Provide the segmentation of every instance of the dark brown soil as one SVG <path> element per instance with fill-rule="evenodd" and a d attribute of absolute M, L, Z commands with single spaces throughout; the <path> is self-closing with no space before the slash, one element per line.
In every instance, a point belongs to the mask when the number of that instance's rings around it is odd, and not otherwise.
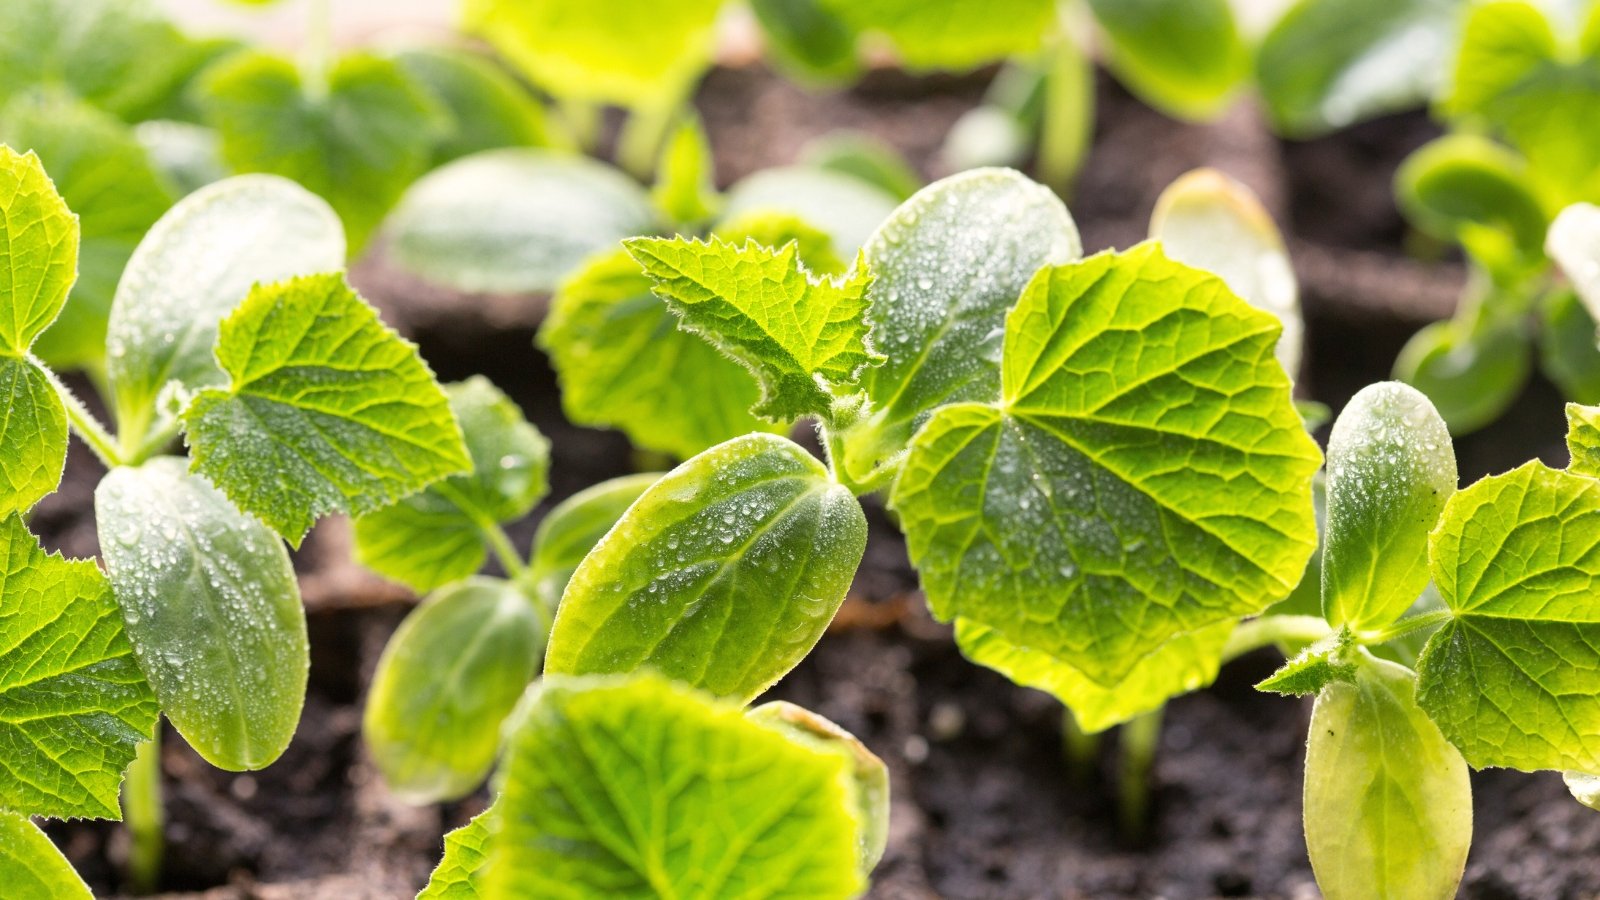
<path fill-rule="evenodd" d="M 870 896 L 882 899 L 1315 897 L 1300 828 L 1299 785 L 1307 704 L 1258 694 L 1249 687 L 1276 663 L 1266 652 L 1231 665 L 1214 688 L 1171 703 L 1157 758 L 1148 839 L 1137 844 L 1120 839 L 1116 822 L 1114 737 L 1090 770 L 1072 770 L 1061 756 L 1059 705 L 960 658 L 945 628 L 927 618 L 898 534 L 874 506 L 870 547 L 850 600 L 814 654 L 772 692 L 815 709 L 860 736 L 892 769 L 894 798 L 890 845 Z M 348 530 L 334 521 L 319 528 L 299 556 L 310 614 L 313 654 L 311 688 L 301 729 L 285 757 L 266 771 L 236 776 L 207 767 L 172 734 L 164 747 L 170 853 L 163 888 L 184 897 L 348 900 L 410 897 L 439 857 L 441 834 L 482 808 L 483 793 L 460 803 L 414 810 L 392 799 L 364 757 L 359 740 L 360 701 L 378 653 L 412 599 L 348 563 Z M 1360 385 L 1385 377 L 1399 346 L 1419 324 L 1449 312 L 1463 276 L 1453 262 L 1420 263 L 1398 255 L 1406 231 L 1388 201 L 1387 182 L 1402 155 L 1434 133 L 1422 116 L 1397 117 L 1322 141 L 1288 146 L 1268 137 L 1247 104 L 1215 125 L 1183 125 L 1162 119 L 1107 83 L 1100 90 L 1099 137 L 1072 206 L 1091 250 L 1141 240 L 1154 197 L 1171 178 L 1196 165 L 1216 165 L 1249 182 L 1293 231 L 1311 342 L 1304 387 L 1337 409 Z M 531 346 L 540 298 L 462 297 L 404 279 L 375 257 L 357 271 L 359 283 L 412 336 L 445 379 L 483 372 L 507 390 L 554 442 L 553 497 L 513 534 L 523 546 L 549 503 L 633 466 L 632 452 L 619 437 L 572 427 L 561 417 L 549 366 Z M 754 68 L 714 73 L 700 97 L 725 182 L 764 165 L 787 162 L 805 139 L 840 124 L 865 129 L 899 146 L 929 174 L 943 131 L 981 95 L 982 79 L 920 81 L 885 72 L 854 91 L 811 97 Z M 1475 776 L 1477 835 L 1462 896 L 1495 900 L 1594 897 L 1600 890 L 1600 816 L 1570 801 L 1556 776 L 1486 771 Z M 1538 383 L 1502 425 L 1457 443 L 1465 479 L 1508 467 L 1538 451 L 1560 462 L 1561 407 L 1552 388 Z M 35 522 L 51 544 L 81 556 L 95 553 L 91 500 L 98 467 L 75 447 L 65 488 L 42 508 Z M 72 823 L 49 828 L 99 894 L 117 894 L 122 837 L 114 824 Z"/>

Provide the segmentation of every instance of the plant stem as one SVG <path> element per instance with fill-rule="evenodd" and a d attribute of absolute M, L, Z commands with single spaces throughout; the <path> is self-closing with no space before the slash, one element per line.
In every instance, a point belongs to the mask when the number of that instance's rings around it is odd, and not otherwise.
<path fill-rule="evenodd" d="M 506 573 L 508 579 L 515 582 L 521 581 L 527 568 L 504 529 L 496 523 L 480 523 L 480 527 L 486 542 Z"/>
<path fill-rule="evenodd" d="M 165 450 L 182 430 L 182 419 L 174 416 L 165 421 L 160 427 L 147 434 L 137 446 L 131 448 L 123 447 L 123 455 L 126 465 L 137 466 Z"/>
<path fill-rule="evenodd" d="M 108 469 L 123 465 L 123 459 L 116 447 L 116 440 L 109 431 L 55 373 L 37 360 L 29 358 L 43 372 L 65 407 L 69 422 L 73 429 Z"/>
<path fill-rule="evenodd" d="M 122 802 L 124 821 L 131 838 L 127 875 L 134 892 L 141 894 L 153 893 L 158 885 L 164 853 L 164 812 L 162 798 L 160 759 L 160 726 L 158 722 L 152 739 L 138 746 L 122 787 Z"/>
<path fill-rule="evenodd" d="M 1160 708 L 1135 718 L 1122 725 L 1120 735 L 1121 765 L 1119 775 L 1119 793 L 1121 822 L 1124 835 L 1130 841 L 1143 841 L 1148 832 L 1151 771 L 1159 740 L 1164 709 Z"/>
<path fill-rule="evenodd" d="M 310 0 L 306 41 L 301 56 L 301 77 L 305 96 L 315 104 L 326 99 L 330 91 L 329 73 L 332 59 L 332 13 L 331 0 Z"/>
<path fill-rule="evenodd" d="M 1070 196 L 1078 172 L 1086 157 L 1093 129 L 1095 103 L 1093 66 L 1070 34 L 1063 29 L 1055 38 L 1047 52 L 1045 93 L 1040 125 L 1037 171 L 1042 181 L 1063 196 Z"/>
<path fill-rule="evenodd" d="M 1062 730 L 1063 754 L 1070 774 L 1074 781 L 1081 783 L 1087 781 L 1089 775 L 1094 769 L 1101 741 L 1101 733 L 1087 733 L 1080 727 L 1074 714 L 1069 708 L 1062 707 Z"/>
<path fill-rule="evenodd" d="M 649 182 L 653 179 L 661 147 L 677 113 L 677 104 L 664 104 L 632 109 L 622 127 L 616 151 L 616 159 L 619 166 L 642 181 Z"/>
<path fill-rule="evenodd" d="M 1310 643 L 1327 637 L 1333 633 L 1332 628 L 1320 617 L 1305 615 L 1268 615 L 1244 622 L 1235 629 L 1222 649 L 1221 662 L 1226 663 L 1259 648 L 1287 642 Z"/>
<path fill-rule="evenodd" d="M 592 152 L 598 141 L 601 117 L 599 106 L 589 102 L 567 99 L 560 102 L 559 108 L 567 135 L 577 150 L 584 153 Z"/>
<path fill-rule="evenodd" d="M 1386 643 L 1420 630 L 1442 624 L 1455 614 L 1449 610 L 1437 610 L 1404 618 L 1384 629 L 1373 632 L 1362 632 L 1357 635 L 1357 640 L 1364 645 L 1374 645 Z"/>

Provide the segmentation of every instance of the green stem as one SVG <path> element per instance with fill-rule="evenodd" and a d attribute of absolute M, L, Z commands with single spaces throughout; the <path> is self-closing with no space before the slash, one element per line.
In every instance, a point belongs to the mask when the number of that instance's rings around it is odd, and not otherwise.
<path fill-rule="evenodd" d="M 1085 782 L 1095 766 L 1101 740 L 1101 733 L 1088 733 L 1082 729 L 1071 709 L 1063 707 L 1062 714 L 1062 726 L 1063 752 L 1069 772 L 1074 781 L 1081 783 Z"/>
<path fill-rule="evenodd" d="M 601 119 L 600 107 L 594 103 L 570 99 L 564 99 L 559 102 L 560 118 L 569 139 L 579 152 L 590 153 L 594 150 L 599 138 Z"/>
<path fill-rule="evenodd" d="M 1119 793 L 1121 822 L 1125 838 L 1133 841 L 1142 841 L 1147 835 L 1149 816 L 1151 771 L 1159 741 L 1164 709 L 1158 709 L 1135 718 L 1122 725 L 1120 735 L 1121 765 L 1119 775 Z"/>
<path fill-rule="evenodd" d="M 1436 610 L 1430 612 L 1404 618 L 1384 629 L 1373 632 L 1362 632 L 1357 635 L 1358 642 L 1368 646 L 1382 644 L 1424 629 L 1442 624 L 1455 614 L 1449 610 Z"/>
<path fill-rule="evenodd" d="M 618 165 L 642 181 L 649 182 L 654 176 L 661 147 L 674 121 L 677 111 L 677 104 L 660 104 L 631 110 L 623 126 L 618 142 L 616 157 Z"/>
<path fill-rule="evenodd" d="M 160 759 L 160 728 L 159 722 L 152 739 L 138 746 L 135 757 L 127 772 L 122 791 L 123 819 L 131 838 L 128 866 L 128 877 L 134 893 L 143 894 L 153 893 L 158 885 L 164 853 L 164 812 L 162 798 Z"/>
<path fill-rule="evenodd" d="M 123 454 L 126 465 L 137 466 L 166 450 L 182 431 L 183 424 L 181 418 L 173 416 L 162 423 L 160 427 L 148 433 L 142 441 L 132 448 L 124 447 Z"/>
<path fill-rule="evenodd" d="M 820 428 L 827 464 L 836 481 L 858 497 L 869 495 L 887 487 L 900 468 L 900 456 L 893 458 L 875 467 L 864 479 L 858 480 L 853 477 L 848 467 L 844 434 L 849 429 L 822 424 Z"/>
<path fill-rule="evenodd" d="M 1311 643 L 1333 634 L 1333 629 L 1320 617 L 1305 615 L 1268 615 L 1244 622 L 1237 627 L 1224 645 L 1221 657 L 1222 663 L 1226 663 L 1254 650 L 1283 643 Z"/>
<path fill-rule="evenodd" d="M 1069 33 L 1058 34 L 1048 52 L 1044 104 L 1041 118 L 1037 168 L 1041 180 L 1063 196 L 1070 196 L 1077 175 L 1087 155 L 1092 138 L 1095 104 L 1093 66 Z"/>
<path fill-rule="evenodd" d="M 326 100 L 331 88 L 329 75 L 332 57 L 332 13 L 331 0 L 314 0 L 310 3 L 306 43 L 302 49 L 301 64 L 301 76 L 305 95 L 313 104 Z"/>
<path fill-rule="evenodd" d="M 480 528 L 487 544 L 505 571 L 508 579 L 519 583 L 526 573 L 526 566 L 504 529 L 496 523 L 480 523 Z"/>
<path fill-rule="evenodd" d="M 58 375 L 37 360 L 29 358 L 43 372 L 65 407 L 69 422 L 73 429 L 107 468 L 115 468 L 123 463 L 122 455 L 117 450 L 115 438 L 109 431 L 60 379 Z"/>

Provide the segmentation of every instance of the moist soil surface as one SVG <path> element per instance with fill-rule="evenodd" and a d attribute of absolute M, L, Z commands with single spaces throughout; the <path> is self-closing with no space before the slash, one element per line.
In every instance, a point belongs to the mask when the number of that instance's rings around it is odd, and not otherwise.
<path fill-rule="evenodd" d="M 1212 688 L 1175 700 L 1166 711 L 1142 835 L 1118 826 L 1116 732 L 1106 735 L 1094 760 L 1070 765 L 1062 754 L 1060 705 L 961 658 L 946 627 L 928 618 L 900 537 L 870 499 L 871 540 L 851 597 L 813 654 L 771 692 L 817 711 L 858 735 L 892 769 L 893 805 L 888 853 L 874 874 L 873 899 L 1316 897 L 1301 830 L 1300 783 L 1309 702 L 1261 695 L 1250 687 L 1280 661 L 1264 651 L 1230 664 Z M 359 739 L 361 702 L 378 654 L 415 599 L 348 563 L 348 526 L 335 519 L 318 527 L 299 554 L 313 646 L 310 689 L 300 730 L 283 759 L 259 773 L 227 774 L 204 764 L 169 728 L 163 748 L 169 851 L 161 888 L 177 897 L 314 899 L 410 898 L 442 853 L 441 835 L 483 808 L 485 791 L 458 803 L 412 809 L 388 794 Z M 1247 103 L 1215 125 L 1187 125 L 1165 120 L 1105 81 L 1098 92 L 1097 141 L 1070 204 L 1090 251 L 1139 241 L 1159 189 L 1190 167 L 1213 165 L 1251 184 L 1285 228 L 1301 279 L 1309 340 L 1301 391 L 1338 409 L 1362 385 L 1382 378 L 1409 333 L 1451 309 L 1464 274 L 1450 258 L 1421 262 L 1398 251 L 1410 239 L 1390 199 L 1389 181 L 1400 158 L 1438 132 L 1421 114 L 1392 117 L 1316 141 L 1289 144 L 1270 138 Z M 618 435 L 573 427 L 561 415 L 554 377 L 531 341 L 543 299 L 456 295 L 398 276 L 380 257 L 357 268 L 356 279 L 392 322 L 410 333 L 443 379 L 485 374 L 510 393 L 553 442 L 552 496 L 512 533 L 522 547 L 549 506 L 585 486 L 634 469 L 635 455 Z M 941 175 L 936 150 L 952 122 L 980 99 L 986 77 L 919 79 L 882 71 L 850 91 L 808 95 L 757 67 L 715 70 L 699 95 L 724 184 L 764 166 L 790 162 L 805 140 L 839 126 L 865 130 L 900 148 L 927 176 Z M 1575 898 L 1600 896 L 1600 815 L 1569 800 L 1557 775 L 1488 771 L 1474 774 L 1475 837 L 1461 896 L 1489 900 Z M 1537 380 L 1505 420 L 1457 442 L 1463 480 L 1508 468 L 1536 455 L 1563 464 L 1562 413 L 1558 392 Z M 79 557 L 96 553 L 91 493 L 101 471 L 83 448 L 74 445 L 63 490 L 43 504 L 34 522 L 47 544 Z M 47 828 L 99 896 L 118 896 L 126 838 L 115 824 L 76 822 Z"/>

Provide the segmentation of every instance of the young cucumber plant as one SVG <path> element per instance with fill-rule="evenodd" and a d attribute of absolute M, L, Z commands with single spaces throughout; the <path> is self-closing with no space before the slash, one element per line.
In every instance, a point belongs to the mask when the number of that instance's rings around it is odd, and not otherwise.
<path fill-rule="evenodd" d="M 107 331 L 108 399 L 119 428 L 115 435 L 29 349 L 61 310 L 76 273 L 79 226 L 35 157 L 0 149 L 0 297 L 0 362 L 9 388 L 0 449 L 8 487 L 0 496 L 6 558 L 0 600 L 0 718 L 6 722 L 6 766 L 0 769 L 0 808 L 22 816 L 118 818 L 116 791 L 140 744 L 153 739 L 160 712 L 206 761 L 230 770 L 262 768 L 283 753 L 299 721 L 309 663 L 304 614 L 284 539 L 297 546 L 315 518 L 332 511 L 368 512 L 468 467 L 469 459 L 446 398 L 412 346 L 390 331 L 342 279 L 344 244 L 340 223 L 324 202 L 282 178 L 251 176 L 213 184 L 174 206 L 135 250 L 117 290 Z M 109 470 L 95 492 L 96 521 L 105 568 L 44 553 L 21 517 L 61 481 L 69 427 Z M 145 810 L 158 782 L 157 753 L 147 745 L 130 777 L 128 810 Z M 190 447 L 190 460 L 166 454 L 181 432 Z M 144 872 L 158 848 L 136 848 Z"/>
<path fill-rule="evenodd" d="M 1600 9 L 1588 8 L 1586 23 L 1562 22 L 1559 12 L 1522 0 L 1473 3 L 1463 23 L 1451 89 L 1438 102 L 1437 112 L 1454 131 L 1422 147 L 1406 160 L 1395 178 L 1400 207 L 1420 230 L 1463 247 L 1471 278 L 1454 317 L 1423 329 L 1411 340 L 1395 364 L 1396 377 L 1418 387 L 1432 398 L 1457 435 L 1479 428 L 1499 417 L 1518 396 L 1535 365 L 1573 401 L 1600 402 L 1600 353 L 1595 344 L 1595 310 L 1551 279 L 1550 261 L 1543 249 L 1547 229 L 1558 212 L 1572 203 L 1600 201 L 1600 183 L 1594 176 L 1600 157 L 1582 121 L 1592 82 L 1600 67 Z"/>

